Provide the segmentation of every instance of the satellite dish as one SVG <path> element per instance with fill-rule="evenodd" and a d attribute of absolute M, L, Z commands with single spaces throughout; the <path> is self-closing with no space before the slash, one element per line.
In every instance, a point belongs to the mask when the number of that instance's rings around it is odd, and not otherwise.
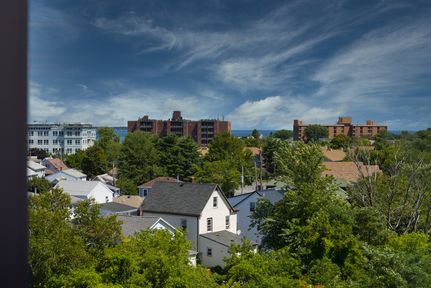
<path fill-rule="evenodd" d="M 237 235 L 240 235 L 241 234 L 241 230 L 237 230 Z"/>

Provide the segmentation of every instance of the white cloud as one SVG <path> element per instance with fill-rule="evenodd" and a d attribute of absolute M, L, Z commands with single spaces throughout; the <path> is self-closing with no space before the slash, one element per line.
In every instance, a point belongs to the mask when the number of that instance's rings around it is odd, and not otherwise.
<path fill-rule="evenodd" d="M 58 92 L 54 89 L 49 87 L 45 87 L 39 84 L 30 81 L 29 90 L 29 121 L 51 121 L 53 118 L 58 117 L 65 113 L 66 109 L 61 101 L 55 100 L 49 100 L 54 93 Z"/>
<path fill-rule="evenodd" d="M 87 99 L 73 100 L 67 105 L 74 108 L 69 109 L 67 114 L 62 115 L 63 121 L 77 121 L 93 123 L 95 125 L 120 126 L 125 126 L 128 120 L 136 120 L 140 117 L 147 115 L 154 119 L 165 119 L 170 118 L 174 110 L 178 110 L 182 111 L 183 117 L 187 119 L 215 118 L 214 111 L 217 111 L 219 101 L 212 99 L 208 99 L 208 101 L 202 101 L 201 97 L 193 95 L 186 95 L 170 91 L 140 88 L 138 89 L 129 89 L 124 92 L 109 96 L 102 100 Z"/>
<path fill-rule="evenodd" d="M 259 127 L 269 129 L 292 129 L 293 119 L 300 119 L 310 123 L 328 122 L 331 123 L 335 122 L 337 115 L 341 115 L 345 109 L 341 106 L 333 107 L 317 106 L 304 97 L 278 96 L 271 96 L 255 101 L 247 100 L 239 106 L 226 117 L 233 122 L 234 129 L 249 129 Z"/>

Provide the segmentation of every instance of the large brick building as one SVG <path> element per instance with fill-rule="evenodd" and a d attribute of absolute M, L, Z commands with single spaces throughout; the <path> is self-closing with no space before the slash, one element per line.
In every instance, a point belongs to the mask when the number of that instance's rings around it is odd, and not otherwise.
<path fill-rule="evenodd" d="M 367 120 L 365 124 L 352 124 L 352 118 L 348 116 L 346 117 L 339 117 L 339 118 L 336 124 L 321 124 L 328 129 L 328 138 L 331 139 L 337 135 L 342 134 L 346 135 L 350 137 L 368 137 L 377 135 L 381 131 L 387 130 L 387 126 L 379 124 L 372 120 Z M 294 120 L 293 129 L 293 134 L 294 140 L 299 140 L 304 139 L 304 131 L 306 127 L 314 124 L 305 124 L 300 120 Z"/>
<path fill-rule="evenodd" d="M 171 119 L 165 120 L 160 120 L 150 119 L 147 115 L 135 121 L 128 121 L 128 132 L 142 131 L 158 135 L 158 136 L 163 137 L 172 134 L 180 136 L 190 137 L 196 141 L 199 146 L 207 146 L 214 138 L 217 134 L 224 133 L 231 133 L 231 125 L 230 121 L 224 121 L 213 119 L 203 119 L 196 121 L 183 119 L 180 111 L 174 111 Z"/>

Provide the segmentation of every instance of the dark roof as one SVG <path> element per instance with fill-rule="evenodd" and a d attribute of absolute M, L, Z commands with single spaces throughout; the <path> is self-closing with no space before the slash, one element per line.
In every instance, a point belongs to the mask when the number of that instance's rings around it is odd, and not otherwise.
<path fill-rule="evenodd" d="M 114 202 L 106 202 L 108 203 L 101 204 L 101 209 L 104 210 L 114 212 L 121 212 L 128 211 L 137 210 L 137 208 L 123 204 Z"/>
<path fill-rule="evenodd" d="M 221 230 L 223 231 L 212 232 L 198 235 L 200 236 L 208 239 L 218 243 L 227 247 L 229 247 L 233 244 L 241 245 L 242 243 L 242 239 L 246 237 L 242 236 L 241 236 L 226 230 Z M 257 245 L 255 242 L 251 241 L 252 245 Z"/>
<path fill-rule="evenodd" d="M 121 227 L 122 231 L 122 235 L 126 236 L 130 236 L 135 234 L 137 232 L 144 230 L 150 229 L 160 218 L 158 217 L 148 217 L 134 216 L 122 215 L 118 215 L 116 219 L 122 222 Z"/>
<path fill-rule="evenodd" d="M 138 186 L 138 188 L 152 188 L 156 182 L 183 182 L 176 178 L 170 177 L 158 177 Z"/>
<path fill-rule="evenodd" d="M 199 216 L 204 208 L 214 190 L 217 188 L 217 184 L 186 183 L 182 183 L 156 182 L 152 189 L 151 193 L 148 194 L 145 199 L 142 206 L 144 212 L 153 212 L 173 214 L 178 214 L 195 216 Z M 230 206 L 227 200 L 226 203 Z"/>

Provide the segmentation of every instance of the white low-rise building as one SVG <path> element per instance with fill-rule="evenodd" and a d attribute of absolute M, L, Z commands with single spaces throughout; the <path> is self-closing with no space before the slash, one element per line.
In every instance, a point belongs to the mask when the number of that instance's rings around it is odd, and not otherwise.
<path fill-rule="evenodd" d="M 90 124 L 78 123 L 33 123 L 28 125 L 28 149 L 37 148 L 44 150 L 49 153 L 60 155 L 67 154 L 72 154 L 79 150 L 85 150 L 93 145 L 96 140 L 96 128 Z"/>
<path fill-rule="evenodd" d="M 55 186 L 55 188 L 60 188 L 66 193 L 72 196 L 72 202 L 81 199 L 81 200 L 92 199 L 95 203 L 100 204 L 113 201 L 113 192 L 104 184 L 98 181 L 78 181 L 60 180 Z"/>
<path fill-rule="evenodd" d="M 62 180 L 77 181 L 86 181 L 87 179 L 87 175 L 73 168 L 69 168 L 71 169 L 62 170 L 50 175 L 46 176 L 46 179 L 51 183 L 55 184 Z"/>
<path fill-rule="evenodd" d="M 27 163 L 27 173 L 29 178 L 31 174 L 32 176 L 30 177 L 37 177 L 41 178 L 45 177 L 45 173 L 46 167 L 40 164 L 30 160 L 28 160 Z"/>
<path fill-rule="evenodd" d="M 215 184 L 182 183 L 174 182 L 156 182 L 152 188 L 151 193 L 148 193 L 141 208 L 141 215 L 146 216 L 161 217 L 178 229 L 182 228 L 187 231 L 187 236 L 192 244 L 192 249 L 198 249 L 200 260 L 206 267 L 220 266 L 224 266 L 223 258 L 228 256 L 227 249 L 219 249 L 216 237 L 221 237 L 220 242 L 226 243 L 223 239 L 240 239 L 237 234 L 237 217 L 235 209 L 230 205 L 220 188 Z M 209 253 L 207 251 L 214 251 L 217 255 Z M 223 233 L 215 234 L 210 233 L 223 231 Z M 205 246 L 200 242 L 205 241 Z M 205 234 L 210 236 L 205 238 Z"/>
<path fill-rule="evenodd" d="M 284 193 L 282 190 L 268 189 L 269 190 L 253 191 L 255 192 L 246 193 L 228 198 L 228 200 L 233 207 L 237 210 L 237 219 L 238 234 L 242 235 L 260 245 L 262 241 L 262 236 L 254 225 L 254 227 L 250 227 L 252 220 L 250 217 L 255 210 L 256 204 L 260 198 L 265 198 L 272 204 L 282 199 Z"/>

